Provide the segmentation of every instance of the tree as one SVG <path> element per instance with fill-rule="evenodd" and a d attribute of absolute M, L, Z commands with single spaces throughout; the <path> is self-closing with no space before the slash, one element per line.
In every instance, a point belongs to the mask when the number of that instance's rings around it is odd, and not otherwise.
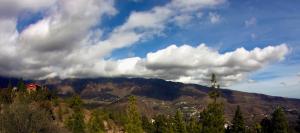
<path fill-rule="evenodd" d="M 212 74 L 211 81 L 211 87 L 212 89 L 209 93 L 210 99 L 211 97 L 214 101 L 215 103 L 217 99 L 219 96 L 220 98 L 220 93 L 218 89 L 220 88 L 220 85 L 217 84 L 216 75 L 214 74 Z"/>
<path fill-rule="evenodd" d="M 140 133 L 144 132 L 142 126 L 141 116 L 140 115 L 137 108 L 136 102 L 136 98 L 134 96 L 130 96 L 129 99 L 129 105 L 127 107 L 127 123 L 125 124 L 125 128 L 126 132 L 131 133 Z"/>
<path fill-rule="evenodd" d="M 300 114 L 299 114 L 296 127 L 295 126 L 295 130 L 299 133 L 300 133 Z"/>
<path fill-rule="evenodd" d="M 65 124 L 68 129 L 72 132 L 75 133 L 84 133 L 85 129 L 84 116 L 83 111 L 80 109 L 76 109 L 74 110 L 75 112 L 67 119 Z"/>
<path fill-rule="evenodd" d="M 149 121 L 147 117 L 146 116 L 142 116 L 142 124 L 143 130 L 147 133 L 154 133 L 154 129 L 155 131 L 153 124 L 150 122 Z"/>
<path fill-rule="evenodd" d="M 18 82 L 17 89 L 18 87 L 18 91 L 19 90 L 22 92 L 26 92 L 26 87 L 24 82 L 23 79 L 20 79 Z"/>
<path fill-rule="evenodd" d="M 285 116 L 283 109 L 280 107 L 279 107 L 276 109 L 275 110 L 272 115 L 271 123 L 272 131 L 274 133 L 288 133 L 288 122 Z"/>
<path fill-rule="evenodd" d="M 223 104 L 221 103 L 217 103 L 213 102 L 208 105 L 206 109 L 203 110 L 200 115 L 202 122 L 203 126 L 202 127 L 202 133 L 223 133 L 225 131 L 224 128 L 225 121 L 224 117 L 224 113 Z"/>
<path fill-rule="evenodd" d="M 214 101 L 212 103 L 208 104 L 207 108 L 203 110 L 200 115 L 201 116 L 202 126 L 202 132 L 205 133 L 222 133 L 225 131 L 224 128 L 225 121 L 224 116 L 224 112 L 223 103 L 218 103 L 216 99 L 220 97 L 220 94 L 218 90 L 219 86 L 217 83 L 215 74 L 212 74 L 211 83 L 212 90 L 209 94 L 210 98 L 212 98 Z"/>
<path fill-rule="evenodd" d="M 262 119 L 260 123 L 261 127 L 261 132 L 264 133 L 268 133 L 272 132 L 271 124 L 271 120 L 267 117 L 266 117 Z"/>
<path fill-rule="evenodd" d="M 81 107 L 83 103 L 83 102 L 80 97 L 79 95 L 75 95 L 71 97 L 68 102 L 70 108 L 75 109 L 81 108 Z"/>
<path fill-rule="evenodd" d="M 182 112 L 179 110 L 177 110 L 175 115 L 174 118 L 174 129 L 176 133 L 187 133 L 186 128 L 186 126 L 185 121 L 184 121 Z"/>
<path fill-rule="evenodd" d="M 168 120 L 165 116 L 160 114 L 161 115 L 157 115 L 154 120 L 155 120 L 154 123 L 155 133 L 169 133 L 172 128 L 168 126 L 170 125 Z"/>
<path fill-rule="evenodd" d="M 199 133 L 201 131 L 201 127 L 200 122 L 199 124 L 195 117 L 192 117 L 189 121 L 187 127 L 187 129 L 188 133 Z"/>
<path fill-rule="evenodd" d="M 101 117 L 101 114 L 99 110 L 94 110 L 92 113 L 91 118 L 89 120 L 87 128 L 88 126 L 88 132 L 91 133 L 104 133 L 104 128 L 103 121 Z"/>
<path fill-rule="evenodd" d="M 245 125 L 241 110 L 240 111 L 240 106 L 237 106 L 237 107 L 234 118 L 233 118 L 232 133 L 245 133 Z"/>

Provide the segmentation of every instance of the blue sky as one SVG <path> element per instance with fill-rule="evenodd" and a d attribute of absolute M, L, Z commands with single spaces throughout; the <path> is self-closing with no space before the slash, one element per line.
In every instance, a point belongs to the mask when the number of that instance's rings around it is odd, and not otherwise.
<path fill-rule="evenodd" d="M 299 54 L 300 50 L 300 7 L 300 1 L 294 0 L 279 0 L 275 1 L 267 0 L 216 0 L 198 1 L 188 0 L 184 1 L 156 0 L 124 0 L 120 1 L 104 0 L 90 0 L 86 2 L 82 0 L 75 0 L 73 3 L 61 0 L 46 0 L 42 2 L 31 0 L 18 4 L 17 0 L 4 3 L 0 7 L 0 27 L 4 27 L 0 34 L 3 39 L 0 43 L 0 48 L 7 49 L 7 53 L 2 53 L 2 57 L 7 63 L 0 63 L 0 72 L 6 76 L 21 76 L 27 78 L 41 79 L 54 77 L 67 78 L 77 77 L 77 78 L 106 76 L 110 77 L 119 76 L 154 78 L 160 78 L 173 81 L 192 83 L 206 84 L 210 73 L 218 73 L 221 85 L 227 88 L 242 91 L 262 93 L 272 95 L 300 98 L 300 77 L 299 72 L 300 58 Z M 23 61 L 19 61 L 19 57 L 24 57 Z M 18 52 L 21 48 L 22 52 Z"/>

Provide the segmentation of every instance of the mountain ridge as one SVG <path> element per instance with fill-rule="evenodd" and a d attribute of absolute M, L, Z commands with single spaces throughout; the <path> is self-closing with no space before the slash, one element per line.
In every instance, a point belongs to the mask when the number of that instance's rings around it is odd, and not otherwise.
<path fill-rule="evenodd" d="M 59 95 L 63 97 L 71 95 L 75 93 L 80 95 L 85 100 L 87 104 L 102 108 L 105 107 L 109 107 L 118 109 L 125 107 L 128 95 L 136 95 L 140 109 L 143 114 L 151 116 L 161 113 L 168 114 L 173 113 L 178 109 L 183 110 L 186 114 L 191 115 L 196 114 L 203 110 L 211 100 L 207 95 L 211 88 L 205 86 L 194 84 L 186 84 L 178 82 L 167 81 L 160 79 L 128 78 L 121 77 L 109 78 L 102 77 L 100 78 L 70 79 L 62 79 L 33 80 L 27 80 L 26 83 L 32 82 L 36 82 L 47 86 L 51 89 L 56 89 Z M 269 116 L 272 111 L 278 106 L 283 107 L 290 121 L 295 121 L 296 115 L 298 115 L 300 110 L 300 99 L 272 96 L 256 93 L 250 93 L 226 89 L 219 89 L 222 96 L 219 100 L 223 102 L 225 106 L 225 115 L 228 121 L 231 119 L 237 105 L 240 105 L 242 110 L 244 113 L 247 121 L 258 121 L 264 117 Z M 5 88 L 10 80 L 15 86 L 18 79 L 0 77 L 0 87 Z"/>

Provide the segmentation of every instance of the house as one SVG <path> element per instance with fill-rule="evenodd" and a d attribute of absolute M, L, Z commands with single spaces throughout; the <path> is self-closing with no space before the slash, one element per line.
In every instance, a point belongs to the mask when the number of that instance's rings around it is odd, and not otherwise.
<path fill-rule="evenodd" d="M 27 84 L 26 87 L 26 88 L 28 92 L 35 91 L 40 88 L 41 88 L 41 86 L 35 83 L 29 83 L 31 84 Z"/>

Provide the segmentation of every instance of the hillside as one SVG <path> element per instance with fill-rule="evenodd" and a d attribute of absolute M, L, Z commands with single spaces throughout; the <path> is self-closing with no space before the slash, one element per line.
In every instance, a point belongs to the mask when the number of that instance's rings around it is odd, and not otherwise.
<path fill-rule="evenodd" d="M 63 97 L 72 95 L 72 93 L 77 93 L 84 99 L 89 107 L 101 107 L 122 108 L 127 102 L 126 97 L 130 95 L 137 95 L 139 107 L 142 113 L 151 117 L 152 116 L 159 113 L 170 114 L 174 113 L 177 109 L 181 109 L 186 115 L 197 115 L 210 102 L 207 93 L 211 90 L 208 87 L 194 84 L 185 84 L 176 82 L 172 82 L 159 79 L 128 78 L 96 78 L 94 79 L 67 79 L 63 80 L 57 79 L 52 79 L 37 81 L 38 83 L 47 85 L 51 89 L 57 89 L 59 95 Z M 290 121 L 294 121 L 300 109 L 300 100 L 288 98 L 269 96 L 261 94 L 249 93 L 242 92 L 225 89 L 220 89 L 222 96 L 222 100 L 225 105 L 225 112 L 227 120 L 231 120 L 231 118 L 237 105 L 240 105 L 247 121 L 258 121 L 262 118 L 268 115 L 273 111 L 275 107 L 279 106 L 283 107 Z M 7 79 L 3 78 L 1 80 L 1 86 L 4 87 Z M 14 79 L 10 79 L 13 83 L 17 83 Z M 32 82 L 31 80 L 26 82 Z"/>

